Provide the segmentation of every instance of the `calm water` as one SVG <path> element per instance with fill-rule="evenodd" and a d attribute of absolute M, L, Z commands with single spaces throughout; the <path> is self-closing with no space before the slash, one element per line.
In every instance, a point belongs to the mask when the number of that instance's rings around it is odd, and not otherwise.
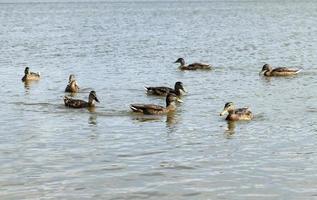
<path fill-rule="evenodd" d="M 316 101 L 317 51 L 317 4 L 313 1 L 299 2 L 219 2 L 202 2 L 58 3 L 26 4 L 0 4 L 0 89 L 1 93 L 0 112 L 0 199 L 259 199 L 312 199 L 317 196 L 317 105 Z M 189 92 L 175 114 L 165 117 L 142 117 L 129 113 L 129 103 L 154 103 L 164 105 L 165 99 L 145 95 L 143 86 L 173 86 L 176 81 L 182 81 Z M 75 73 L 82 90 L 75 98 L 87 99 L 90 90 L 95 89 L 101 102 L 94 111 L 66 109 L 63 104 L 64 90 L 70 73 Z M 255 120 L 245 123 L 229 124 L 218 115 L 227 101 L 233 101 L 238 106 L 250 106 L 255 115 Z M 265 79 L 257 75 L 265 62 L 278 66 L 296 66 L 304 69 L 297 77 Z M 189 62 L 205 62 L 215 65 L 215 70 L 208 72 L 180 72 L 173 63 L 179 57 L 183 57 Z M 21 80 L 25 66 L 30 66 L 31 70 L 41 72 L 43 79 L 26 87 Z"/>

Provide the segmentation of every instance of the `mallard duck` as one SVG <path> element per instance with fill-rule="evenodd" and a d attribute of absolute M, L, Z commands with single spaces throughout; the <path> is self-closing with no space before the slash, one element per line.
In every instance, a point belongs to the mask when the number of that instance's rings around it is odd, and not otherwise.
<path fill-rule="evenodd" d="M 94 101 L 98 102 L 99 104 L 99 101 L 96 95 L 96 93 L 95 91 L 91 91 L 89 95 L 88 102 L 81 100 L 77 99 L 73 99 L 66 96 L 64 98 L 64 102 L 65 106 L 71 107 L 74 108 L 79 108 L 94 107 L 95 105 Z"/>
<path fill-rule="evenodd" d="M 72 73 L 69 77 L 69 81 L 67 86 L 66 87 L 65 92 L 68 92 L 75 93 L 79 91 L 79 87 L 76 80 L 75 81 L 75 77 Z"/>
<path fill-rule="evenodd" d="M 298 69 L 294 69 L 285 67 L 280 67 L 273 69 L 272 69 L 271 65 L 267 64 L 265 64 L 262 68 L 260 74 L 263 74 L 265 76 L 287 76 L 294 75 L 300 72 L 302 70 Z"/>
<path fill-rule="evenodd" d="M 166 107 L 160 106 L 161 105 L 147 104 L 131 104 L 130 107 L 131 108 L 133 112 L 135 112 L 152 115 L 156 115 L 170 113 L 168 112 L 173 111 L 176 109 L 176 105 L 175 103 L 176 101 L 183 102 L 179 99 L 178 99 L 176 95 L 172 93 L 171 93 L 166 96 Z"/>
<path fill-rule="evenodd" d="M 199 63 L 195 63 L 187 65 L 185 65 L 185 60 L 183 58 L 179 58 L 173 63 L 180 63 L 179 69 L 180 68 L 182 70 L 198 70 L 196 69 L 210 70 L 211 68 L 212 67 L 208 64 Z"/>
<path fill-rule="evenodd" d="M 26 67 L 24 73 L 24 75 L 22 79 L 23 82 L 28 81 L 32 81 L 39 80 L 40 78 L 40 73 L 36 73 L 32 72 L 29 71 L 29 67 Z"/>
<path fill-rule="evenodd" d="M 235 109 L 233 102 L 230 102 L 226 103 L 223 110 L 220 114 L 220 116 L 222 116 L 226 113 L 228 113 L 226 120 L 236 121 L 241 120 L 251 120 L 253 118 L 253 114 L 252 113 L 249 109 L 250 108 L 244 107 L 246 108 L 241 108 Z"/>
<path fill-rule="evenodd" d="M 186 91 L 184 87 L 182 82 L 176 82 L 173 89 L 169 87 L 163 87 L 165 86 L 159 87 L 145 87 L 145 90 L 146 88 L 148 94 L 156 95 L 161 96 L 165 96 L 169 93 L 172 93 L 178 95 L 176 96 L 180 96 L 186 93 Z"/>

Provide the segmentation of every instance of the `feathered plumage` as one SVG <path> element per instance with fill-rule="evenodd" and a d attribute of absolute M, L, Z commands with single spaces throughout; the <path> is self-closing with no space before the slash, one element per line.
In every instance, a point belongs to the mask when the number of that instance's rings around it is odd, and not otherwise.
<path fill-rule="evenodd" d="M 176 109 L 176 105 L 175 103 L 176 101 L 180 101 L 181 102 L 181 100 L 179 100 L 175 94 L 170 93 L 170 94 L 167 95 L 166 100 L 166 107 L 160 106 L 161 105 L 147 104 L 131 104 L 130 107 L 133 112 L 137 112 L 140 113 L 154 115 L 165 114 Z"/>
<path fill-rule="evenodd" d="M 72 73 L 69 77 L 69 80 L 68 84 L 65 89 L 65 92 L 68 92 L 75 93 L 79 91 L 79 87 L 76 80 L 75 81 L 75 77 Z"/>
<path fill-rule="evenodd" d="M 243 120 L 251 120 L 253 118 L 253 114 L 252 113 L 249 109 L 250 108 L 244 107 L 246 108 L 241 108 L 235 109 L 233 102 L 230 102 L 226 103 L 223 110 L 220 114 L 220 116 L 225 115 L 223 114 L 228 113 L 226 120 L 234 121 Z"/>
<path fill-rule="evenodd" d="M 161 96 L 165 96 L 170 93 L 172 93 L 178 96 L 180 96 L 186 92 L 185 88 L 183 87 L 183 83 L 181 82 L 176 82 L 174 88 L 175 89 L 173 89 L 169 87 L 163 87 L 165 86 L 157 87 L 145 87 L 145 90 L 146 88 L 148 94 L 156 95 Z"/>
<path fill-rule="evenodd" d="M 90 107 L 94 107 L 95 105 L 94 101 L 98 102 L 99 104 L 99 101 L 96 95 L 96 93 L 95 91 L 91 91 L 88 98 L 88 102 L 81 100 L 77 99 L 73 99 L 66 96 L 64 98 L 64 102 L 65 106 L 73 108 L 81 108 Z"/>
<path fill-rule="evenodd" d="M 212 67 L 208 64 L 198 63 L 194 63 L 187 65 L 185 65 L 185 60 L 183 58 L 179 58 L 173 63 L 180 63 L 179 69 L 180 68 L 182 70 L 199 70 L 197 69 L 206 70 L 210 70 L 211 68 Z"/>
<path fill-rule="evenodd" d="M 288 76 L 297 74 L 301 71 L 300 69 L 296 69 L 284 67 L 280 67 L 273 69 L 270 64 L 265 64 L 262 68 L 260 74 L 263 74 L 265 76 Z"/>
<path fill-rule="evenodd" d="M 24 75 L 22 79 L 23 82 L 28 81 L 35 81 L 40 79 L 40 73 L 30 72 L 29 67 L 26 67 L 24 73 Z"/>

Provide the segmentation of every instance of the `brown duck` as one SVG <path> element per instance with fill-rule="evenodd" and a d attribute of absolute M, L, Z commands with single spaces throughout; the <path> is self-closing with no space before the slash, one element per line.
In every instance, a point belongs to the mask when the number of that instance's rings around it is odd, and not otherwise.
<path fill-rule="evenodd" d="M 145 90 L 146 88 L 148 94 L 160 96 L 165 96 L 170 93 L 172 93 L 178 96 L 180 96 L 186 93 L 186 91 L 184 87 L 182 82 L 176 82 L 173 89 L 169 87 L 163 87 L 165 86 L 157 87 L 145 87 Z"/>
<path fill-rule="evenodd" d="M 184 70 L 199 70 L 197 69 L 206 70 L 210 70 L 211 68 L 212 67 L 208 64 L 198 63 L 194 63 L 187 65 L 186 66 L 185 61 L 183 58 L 179 58 L 173 63 L 180 63 L 179 69 Z"/>
<path fill-rule="evenodd" d="M 135 112 L 146 114 L 153 115 L 165 114 L 170 112 L 176 110 L 176 101 L 182 102 L 182 101 L 178 99 L 176 95 L 172 93 L 171 93 L 166 96 L 166 107 L 160 106 L 161 105 L 147 104 L 131 104 L 130 107 L 134 113 Z"/>
<path fill-rule="evenodd" d="M 29 67 L 26 67 L 24 73 L 24 75 L 22 79 L 23 82 L 28 81 L 35 81 L 40 79 L 40 73 L 38 73 L 30 72 Z"/>
<path fill-rule="evenodd" d="M 65 92 L 68 92 L 75 93 L 79 91 L 79 87 L 76 80 L 75 81 L 75 77 L 72 73 L 69 77 L 69 81 L 67 86 L 66 87 Z"/>
<path fill-rule="evenodd" d="M 302 70 L 298 69 L 294 69 L 285 67 L 280 67 L 273 69 L 270 64 L 265 64 L 262 68 L 260 74 L 263 74 L 265 76 L 288 76 L 297 74 Z"/>
<path fill-rule="evenodd" d="M 73 99 L 66 96 L 64 98 L 64 102 L 65 106 L 73 108 L 83 108 L 94 107 L 95 105 L 95 101 L 99 103 L 99 101 L 96 95 L 96 93 L 95 91 L 91 91 L 88 98 L 88 102 L 81 100 L 77 99 Z"/>
<path fill-rule="evenodd" d="M 233 102 L 230 102 L 226 103 L 223 110 L 220 114 L 220 116 L 222 116 L 226 113 L 228 113 L 226 120 L 235 121 L 241 120 L 245 120 L 247 121 L 252 119 L 253 118 L 253 114 L 252 113 L 249 109 L 250 108 L 244 107 L 246 108 L 241 108 L 235 109 Z"/>

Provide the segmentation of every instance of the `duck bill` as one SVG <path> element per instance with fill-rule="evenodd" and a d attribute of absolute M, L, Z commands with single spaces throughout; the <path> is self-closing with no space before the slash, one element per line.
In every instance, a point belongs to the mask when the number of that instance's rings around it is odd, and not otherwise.
<path fill-rule="evenodd" d="M 183 103 L 183 101 L 179 98 L 175 99 L 178 101 L 176 102 Z"/>
<path fill-rule="evenodd" d="M 226 109 L 222 111 L 219 115 L 222 116 L 227 113 L 227 110 Z"/>
<path fill-rule="evenodd" d="M 187 93 L 187 91 L 183 86 L 181 90 L 185 93 Z"/>
<path fill-rule="evenodd" d="M 265 71 L 263 70 L 259 72 L 259 75 L 263 75 Z"/>
<path fill-rule="evenodd" d="M 95 97 L 95 101 L 99 103 L 100 103 L 100 102 L 97 97 Z"/>
<path fill-rule="evenodd" d="M 176 62 L 172 62 L 174 63 L 178 63 L 178 60 L 174 61 Z"/>

